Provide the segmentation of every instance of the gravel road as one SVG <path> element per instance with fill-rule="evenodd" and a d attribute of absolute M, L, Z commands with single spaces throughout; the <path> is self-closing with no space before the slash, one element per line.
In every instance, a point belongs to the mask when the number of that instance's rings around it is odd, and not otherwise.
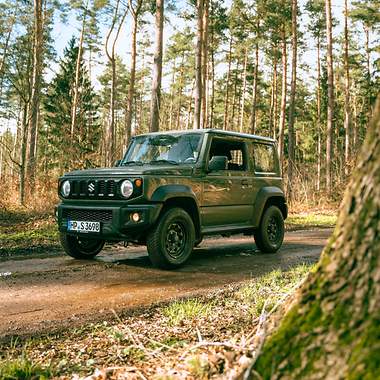
<path fill-rule="evenodd" d="M 12 336 L 22 336 L 58 330 L 85 323 L 110 318 L 116 313 L 126 313 L 159 302 L 163 302 L 178 297 L 183 297 L 259 276 L 276 269 L 285 269 L 303 263 L 316 262 L 332 230 L 328 229 L 288 232 L 282 249 L 276 254 L 263 254 L 257 251 L 251 237 L 213 238 L 206 239 L 195 251 L 188 264 L 179 270 L 165 271 L 153 268 L 148 259 L 145 247 L 132 247 L 110 246 L 93 261 L 75 260 L 67 256 L 59 255 L 34 256 L 2 259 L 0 263 L 0 339 Z"/>

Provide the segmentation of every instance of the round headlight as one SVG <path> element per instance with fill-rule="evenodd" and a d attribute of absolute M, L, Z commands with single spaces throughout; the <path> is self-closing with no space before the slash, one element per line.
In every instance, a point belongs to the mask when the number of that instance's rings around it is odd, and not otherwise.
<path fill-rule="evenodd" d="M 134 188 L 133 190 L 133 185 L 131 181 L 127 180 L 125 180 L 121 183 L 120 187 L 120 191 L 122 196 L 126 198 L 128 198 L 132 195 Z"/>
<path fill-rule="evenodd" d="M 67 180 L 63 182 L 61 186 L 61 193 L 63 197 L 68 197 L 70 195 L 71 187 L 70 181 Z"/>

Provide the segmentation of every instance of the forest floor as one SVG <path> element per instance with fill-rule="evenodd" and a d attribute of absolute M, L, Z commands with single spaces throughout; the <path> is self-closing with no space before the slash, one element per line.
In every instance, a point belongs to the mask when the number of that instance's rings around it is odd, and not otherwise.
<path fill-rule="evenodd" d="M 309 264 L 301 264 L 287 270 L 273 270 L 264 275 L 250 280 L 207 292 L 197 296 L 152 306 L 128 316 L 115 314 L 114 320 L 88 324 L 59 333 L 36 336 L 25 341 L 16 339 L 11 342 L 0 344 L 2 360 L 0 364 L 0 379 L 31 378 L 23 375 L 30 374 L 39 379 L 49 378 L 66 379 L 88 378 L 92 380 L 115 379 L 188 379 L 233 378 L 252 358 L 252 354 L 260 338 L 260 321 L 272 310 L 299 286 L 313 265 Z"/>
<path fill-rule="evenodd" d="M 188 265 L 176 271 L 160 271 L 151 267 L 144 248 L 111 245 L 93 262 L 75 261 L 63 255 L 57 240 L 54 218 L 43 214 L 10 214 L 0 219 L 0 350 L 0 378 L 22 378 L 27 373 L 45 378 L 55 377 L 63 379 L 93 375 L 92 379 L 122 378 L 135 379 L 198 379 L 224 376 L 229 378 L 247 364 L 257 343 L 260 320 L 275 305 L 294 290 L 317 261 L 336 220 L 335 212 L 306 212 L 289 216 L 286 224 L 287 232 L 284 246 L 277 255 L 263 255 L 255 249 L 251 238 L 239 236 L 228 239 L 217 238 L 207 239 L 195 251 Z"/>

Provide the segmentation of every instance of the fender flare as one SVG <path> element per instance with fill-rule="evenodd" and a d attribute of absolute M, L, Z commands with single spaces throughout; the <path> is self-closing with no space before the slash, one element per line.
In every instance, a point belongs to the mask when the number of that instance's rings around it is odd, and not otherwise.
<path fill-rule="evenodd" d="M 267 187 L 263 187 L 258 193 L 255 200 L 254 207 L 253 224 L 256 228 L 259 224 L 264 210 L 264 208 L 269 198 L 274 198 L 281 199 L 281 202 L 285 205 L 282 211 L 285 220 L 287 216 L 287 206 L 285 197 L 284 192 L 280 188 L 272 186 Z"/>
<path fill-rule="evenodd" d="M 181 199 L 183 200 L 190 199 L 193 201 L 190 210 L 187 207 L 187 212 L 192 211 L 190 216 L 195 219 L 193 219 L 196 232 L 198 238 L 200 237 L 201 225 L 199 206 L 197 198 L 191 188 L 185 185 L 178 185 L 173 184 L 169 185 L 164 185 L 157 188 L 152 194 L 151 201 L 160 203 L 165 204 L 166 202 L 170 202 L 170 200 Z M 179 206 L 186 209 L 186 204 L 179 205 Z M 194 208 L 194 203 L 195 205 L 195 211 Z"/>

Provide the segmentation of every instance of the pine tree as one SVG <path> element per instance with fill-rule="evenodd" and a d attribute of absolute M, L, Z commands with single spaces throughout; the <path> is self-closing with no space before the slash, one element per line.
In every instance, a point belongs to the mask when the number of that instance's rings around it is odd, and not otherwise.
<path fill-rule="evenodd" d="M 60 63 L 60 70 L 49 85 L 44 106 L 46 112 L 45 116 L 46 126 L 43 132 L 43 136 L 46 140 L 49 166 L 59 168 L 60 172 L 74 168 L 93 166 L 97 161 L 97 149 L 99 145 L 101 130 L 97 111 L 98 105 L 97 97 L 91 85 L 88 73 L 83 61 L 80 62 L 79 79 L 78 104 L 76 116 L 76 126 L 72 138 L 71 135 L 72 116 L 70 111 L 74 100 L 74 95 L 75 75 L 78 52 L 78 46 L 75 45 L 75 39 L 72 38 L 64 52 L 64 56 Z"/>

